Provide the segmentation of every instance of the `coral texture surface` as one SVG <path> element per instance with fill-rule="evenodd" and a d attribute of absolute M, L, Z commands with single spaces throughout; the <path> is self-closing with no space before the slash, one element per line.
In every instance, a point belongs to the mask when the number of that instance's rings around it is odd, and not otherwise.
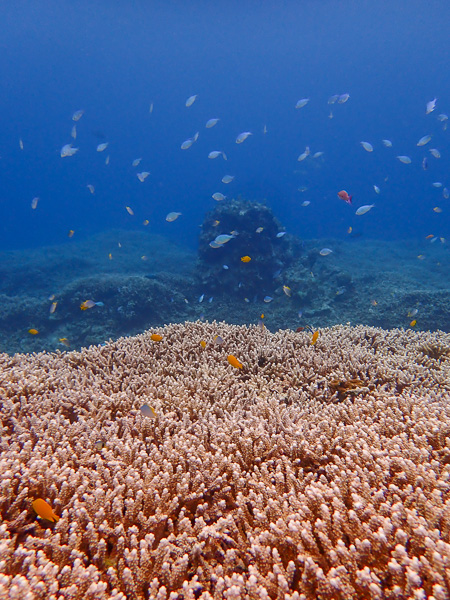
<path fill-rule="evenodd" d="M 271 333 L 263 328 L 199 322 L 170 326 L 77 352 L 0 356 L 1 434 L 0 489 L 0 597 L 17 600 L 270 599 L 288 600 L 333 599 L 445 599 L 450 597 L 450 344 L 449 334 L 338 326 L 322 330 L 313 346 L 310 333 L 286 331 Z M 46 500 L 61 519 L 54 523 L 38 517 L 31 506 L 36 497 Z M 233 354 L 244 367 L 236 369 L 226 358 Z M 162 341 L 152 341 L 151 333 L 161 333 Z M 147 403 L 155 412 L 140 410 Z"/>

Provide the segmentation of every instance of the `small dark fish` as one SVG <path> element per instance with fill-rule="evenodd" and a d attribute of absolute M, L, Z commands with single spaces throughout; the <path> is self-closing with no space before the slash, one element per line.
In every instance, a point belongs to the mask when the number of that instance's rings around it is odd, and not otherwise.
<path fill-rule="evenodd" d="M 314 330 L 312 326 L 308 325 L 304 326 L 299 326 L 296 330 L 296 332 L 299 332 L 306 331 L 310 333 L 314 333 Z"/>

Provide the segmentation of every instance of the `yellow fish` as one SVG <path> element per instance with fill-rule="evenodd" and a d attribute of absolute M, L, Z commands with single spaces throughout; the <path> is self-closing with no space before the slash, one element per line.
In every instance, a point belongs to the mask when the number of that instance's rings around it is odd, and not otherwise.
<path fill-rule="evenodd" d="M 34 510 L 40 518 L 53 522 L 56 522 L 61 518 L 55 514 L 50 504 L 48 504 L 44 499 L 39 498 L 32 501 L 32 506 Z"/>
<path fill-rule="evenodd" d="M 33 328 L 32 328 L 28 330 L 28 334 L 29 333 L 32 335 L 36 335 L 40 332 L 37 329 Z"/>
<path fill-rule="evenodd" d="M 152 341 L 158 342 L 162 341 L 163 337 L 162 335 L 154 333 L 150 337 Z"/>
<path fill-rule="evenodd" d="M 290 297 L 291 295 L 291 290 L 289 286 L 283 285 L 283 291 L 286 295 Z"/>
<path fill-rule="evenodd" d="M 315 345 L 318 339 L 319 335 L 319 331 L 315 331 L 312 336 L 311 341 L 311 345 Z"/>
<path fill-rule="evenodd" d="M 81 302 L 80 309 L 82 310 L 86 310 L 94 307 L 97 304 L 92 300 L 87 300 L 82 303 Z"/>
<path fill-rule="evenodd" d="M 204 348 L 206 347 L 206 341 L 202 340 L 200 342 L 201 347 Z"/>
<path fill-rule="evenodd" d="M 67 338 L 59 338 L 59 342 L 66 346 L 67 347 L 71 346 L 70 345 L 70 344 Z"/>
<path fill-rule="evenodd" d="M 240 363 L 238 359 L 233 355 L 228 355 L 227 358 L 229 364 L 238 369 L 242 369 L 243 367 L 242 363 Z"/>
<path fill-rule="evenodd" d="M 411 321 L 409 325 L 410 327 L 414 327 L 417 323 L 417 320 L 415 319 Z"/>
<path fill-rule="evenodd" d="M 213 227 L 217 227 L 220 223 L 220 221 L 219 220 L 215 220 L 212 225 Z"/>
<path fill-rule="evenodd" d="M 143 222 L 143 225 L 146 226 L 149 224 L 149 220 L 145 219 Z"/>
<path fill-rule="evenodd" d="M 243 263 L 247 263 L 251 261 L 251 257 L 249 256 L 244 256 L 240 258 Z"/>
<path fill-rule="evenodd" d="M 140 409 L 141 414 L 148 417 L 153 418 L 153 419 L 157 417 L 156 412 L 153 407 L 149 406 L 148 404 L 144 404 Z"/>

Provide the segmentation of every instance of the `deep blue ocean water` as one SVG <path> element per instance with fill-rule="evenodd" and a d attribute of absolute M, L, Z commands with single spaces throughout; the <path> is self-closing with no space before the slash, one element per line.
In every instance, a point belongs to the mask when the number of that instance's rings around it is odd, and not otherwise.
<path fill-rule="evenodd" d="M 450 5 L 445 1 L 367 1 L 157 2 L 19 1 L 1 4 L 0 71 L 2 75 L 0 147 L 0 249 L 24 248 L 71 242 L 67 232 L 74 229 L 77 239 L 114 227 L 141 229 L 144 218 L 150 220 L 149 230 L 194 247 L 205 212 L 214 207 L 213 192 L 267 202 L 288 230 L 304 238 L 345 238 L 349 226 L 366 237 L 391 240 L 408 238 L 421 239 L 430 234 L 447 238 L 450 221 L 450 200 L 443 198 L 443 187 L 450 187 L 450 132 L 437 115 L 450 113 L 450 80 L 448 76 Z M 72 114 L 79 109 L 85 112 L 77 124 L 77 140 L 71 138 Z M 79 149 L 75 156 L 60 158 L 61 147 L 69 142 Z M 328 105 L 330 95 L 349 93 L 347 103 Z M 336 197 L 342 188 L 354 196 L 351 207 Z M 185 151 L 179 145 L 198 131 L 198 141 Z M 354 215 L 358 206 L 375 203 L 374 209 L 362 216 Z M 209 151 L 222 149 L 229 159 L 208 159 Z M 183 213 L 177 221 L 168 224 L 164 218 L 170 210 Z M 245 130 L 254 134 L 239 146 L 234 139 Z M 417 141 L 426 134 L 433 135 L 429 144 L 418 148 Z M 436 110 L 426 115 L 426 103 L 436 98 Z M 205 129 L 207 119 L 221 118 L 215 128 Z M 296 159 L 309 146 L 312 154 L 300 163 Z M 395 156 L 410 155 L 412 164 L 401 164 Z M 135 174 L 143 170 L 151 173 L 142 184 Z M 228 186 L 220 181 L 226 173 L 236 177 Z M 300 98 L 311 99 L 302 109 L 294 108 Z M 374 149 L 369 154 L 359 142 L 370 141 Z M 197 94 L 194 105 L 185 107 L 187 97 Z M 95 150 L 102 141 L 110 144 L 103 153 Z M 440 160 L 430 155 L 429 148 L 440 150 Z M 30 207 L 33 197 L 40 197 L 36 210 Z M 383 138 L 393 141 L 392 149 L 382 145 Z M 136 168 L 130 163 L 140 156 L 143 162 Z M 93 196 L 86 187 L 88 183 L 96 188 Z M 129 215 L 124 206 L 132 207 L 135 216 Z M 318 151 L 325 152 L 321 158 L 311 158 Z M 427 156 L 428 170 L 421 168 Z"/>

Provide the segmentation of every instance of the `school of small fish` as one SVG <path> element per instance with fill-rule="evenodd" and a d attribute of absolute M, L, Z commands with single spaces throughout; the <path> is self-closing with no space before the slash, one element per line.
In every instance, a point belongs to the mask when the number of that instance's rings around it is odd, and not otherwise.
<path fill-rule="evenodd" d="M 230 136 L 231 132 L 227 131 L 226 122 L 219 117 L 215 116 L 203 120 L 204 126 L 208 131 L 220 124 L 224 145 L 228 144 L 230 148 Z M 295 109 L 299 111 L 299 116 L 305 114 L 302 109 L 307 108 L 307 113 L 320 104 L 320 101 L 311 96 L 300 97 L 295 103 Z M 337 106 L 346 104 L 350 99 L 350 94 L 347 92 L 330 95 L 326 101 L 331 110 L 343 110 Z M 319 158 L 323 159 L 325 152 L 321 150 L 312 151 L 309 143 L 298 156 L 297 161 L 301 163 Z M 245 130 L 235 134 L 235 143 L 240 145 L 250 138 L 259 136 L 255 127 L 253 131 Z M 77 137 L 77 127 L 85 112 L 82 108 L 72 112 L 72 120 L 76 123 L 72 126 L 71 135 L 74 141 Z M 80 151 L 80 147 L 74 147 L 72 143 L 66 143 L 61 147 L 60 155 L 64 158 L 73 156 Z M 376 154 L 379 150 L 375 141 L 366 139 L 359 142 L 360 146 L 369 154 Z M 180 143 L 181 150 L 188 150 L 199 140 L 200 132 L 198 131 Z M 184 102 L 186 108 L 192 108 L 195 102 L 196 108 L 190 109 L 194 111 L 202 109 L 198 94 L 191 94 Z M 435 135 L 432 131 L 421 136 L 416 143 L 416 148 L 422 148 L 428 145 Z M 438 101 L 436 97 L 425 102 L 425 115 L 431 115 L 437 107 Z M 207 155 L 209 159 L 216 159 L 221 156 L 224 160 L 228 160 L 227 155 L 223 149 L 217 150 L 211 149 Z M 407 166 L 414 162 L 414 157 L 407 154 L 397 154 L 396 159 Z M 211 197 L 218 202 L 226 201 L 229 196 L 225 195 L 220 189 L 211 193 Z M 369 213 L 374 204 L 363 204 L 357 209 L 355 214 L 359 216 Z M 442 124 L 445 131 L 447 127 L 448 115 L 442 112 L 435 117 L 437 122 Z M 337 195 L 348 204 L 352 204 L 352 195 L 343 190 Z M 236 176 L 227 174 L 222 176 L 220 182 L 227 185 L 234 182 Z M 172 211 L 167 214 L 166 221 L 173 223 L 182 213 Z M 110 142 L 104 141 L 96 145 L 96 151 L 100 153 L 110 147 Z M 142 184 L 150 175 L 150 171 L 142 171 L 135 174 Z M 437 159 L 441 158 L 441 151 L 435 147 L 428 150 L 430 156 Z M 380 138 L 381 145 L 387 148 L 393 147 L 393 142 L 387 138 Z M 423 170 L 428 170 L 427 156 L 422 156 L 420 160 Z M 144 158 L 140 157 L 132 160 L 131 165 L 136 168 Z M 357 193 L 361 200 L 368 196 L 368 190 L 363 190 Z M 96 192 L 93 184 L 87 183 L 86 186 L 92 195 Z M 37 209 L 39 197 L 35 197 L 31 205 L 33 210 Z M 375 184 L 371 186 L 376 194 L 381 194 L 381 188 Z M 221 246 L 222 242 L 212 241 L 210 246 L 216 248 Z M 264 137 L 269 130 L 265 124 L 260 131 Z M 304 207 L 311 205 L 311 200 L 304 200 L 300 205 Z M 153 114 L 154 104 L 150 102 L 149 114 Z M 444 199 L 448 199 L 448 187 L 445 187 Z M 21 137 L 18 144 L 23 151 L 24 145 Z M 303 186 L 298 188 L 300 192 L 307 191 L 307 187 Z M 327 117 L 334 118 L 334 113 L 330 112 Z M 134 213 L 127 207 L 128 212 L 132 217 Z M 197 127 L 202 127 L 201 123 L 197 123 Z M 105 162 L 109 163 L 109 154 Z M 255 140 L 254 144 L 260 143 Z"/>
<path fill-rule="evenodd" d="M 306 199 L 298 203 L 298 207 L 311 207 L 308 212 L 316 210 L 326 211 L 334 205 L 344 218 L 353 219 L 353 215 L 364 218 L 353 222 L 373 223 L 383 218 L 389 198 L 394 201 L 390 191 L 391 182 L 397 176 L 397 182 L 415 169 L 420 172 L 439 169 L 441 156 L 446 158 L 440 130 L 446 132 L 449 118 L 446 113 L 436 111 L 439 101 L 435 96 L 422 105 L 422 118 L 426 120 L 427 126 L 416 130 L 411 141 L 393 140 L 380 136 L 375 139 L 372 131 L 360 134 L 366 139 L 353 139 L 355 154 L 364 149 L 363 160 L 369 165 L 372 161 L 383 160 L 386 165 L 392 165 L 392 174 L 381 173 L 364 187 L 357 181 L 341 181 L 339 186 L 332 185 L 322 201 Z M 230 165 L 230 171 L 238 174 L 218 173 L 215 186 L 205 201 L 228 202 L 239 194 L 237 187 L 241 179 L 238 160 L 247 153 L 261 152 L 262 139 L 269 140 L 272 132 L 270 125 L 243 121 L 236 129 L 228 125 L 225 116 L 209 116 L 215 112 L 209 107 L 205 112 L 204 95 L 192 94 L 188 96 L 184 96 L 179 99 L 182 115 L 197 116 L 174 143 L 175 151 L 183 150 L 182 159 L 191 160 L 196 156 L 206 170 L 213 161 L 216 168 L 223 164 L 220 157 Z M 350 110 L 353 102 L 348 92 L 331 94 L 327 99 L 317 99 L 311 94 L 292 101 L 288 108 L 300 122 L 315 110 L 322 110 L 324 119 L 337 117 L 340 111 Z M 303 176 L 311 168 L 319 168 L 331 160 L 332 152 L 321 142 L 319 148 L 315 147 L 314 139 L 303 139 L 292 152 L 292 165 L 299 163 L 297 173 Z M 85 110 L 79 109 L 72 113 L 65 141 L 73 140 L 61 145 L 59 152 L 61 158 L 76 157 L 71 161 L 64 161 L 64 167 L 73 168 L 87 149 L 82 145 Z M 428 209 L 439 215 L 447 209 L 446 201 L 450 199 L 450 182 L 445 181 L 443 174 L 440 181 L 430 181 L 429 185 L 440 192 L 438 198 L 428 204 Z M 156 174 L 148 170 L 136 171 L 142 162 L 145 169 L 150 169 L 149 159 L 142 156 L 134 159 L 130 155 L 127 159 L 128 170 L 142 184 L 150 177 L 150 183 Z M 210 247 L 219 253 L 226 244 L 231 243 L 239 235 L 238 231 L 226 231 L 218 220 L 213 223 L 218 235 L 208 243 Z M 130 197 L 129 205 L 122 204 L 130 220 L 138 218 L 141 225 L 148 226 L 150 222 L 141 211 L 138 201 Z M 244 256 L 238 255 L 239 267 L 249 273 L 258 265 L 258 254 L 255 248 L 249 248 Z M 115 145 L 112 139 L 91 145 L 91 152 L 108 154 L 103 162 L 107 166 L 114 157 Z M 83 181 L 83 188 L 93 196 L 92 202 L 103 192 L 94 175 L 90 182 Z M 288 302 L 295 297 L 296 290 L 281 281 L 275 297 L 286 295 L 284 302 Z M 78 300 L 81 311 L 90 311 L 104 306 L 103 302 L 89 299 Z M 45 207 L 45 199 L 35 195 L 31 201 L 31 209 L 38 212 Z M 170 210 L 165 217 L 166 223 L 173 223 L 182 216 L 181 212 Z M 301 185 L 295 189 L 307 196 L 314 193 L 313 184 L 309 181 L 307 186 Z M 333 261 L 333 248 L 325 247 L 317 251 L 321 257 L 330 256 L 329 261 Z M 272 235 L 276 243 L 286 243 L 281 239 L 289 232 L 279 231 Z M 242 365 L 237 358 L 229 354 L 228 363 L 241 370 Z M 263 238 L 267 231 L 260 223 L 255 223 L 254 231 Z M 21 136 L 19 140 L 19 149 L 26 152 L 30 145 Z M 443 235 L 434 235 L 428 238 L 431 244 L 438 240 L 446 244 Z M 50 305 L 49 314 L 54 316 L 59 303 L 55 299 Z M 33 336 L 39 335 L 39 330 L 31 326 L 27 332 Z M 229 265 L 223 264 L 221 268 L 232 273 L 233 265 L 231 261 Z M 345 227 L 348 234 L 354 235 L 353 226 L 347 223 Z M 59 338 L 59 342 L 69 348 L 70 343 L 67 338 Z M 187 220 L 183 217 L 179 224 L 171 225 L 176 231 Z M 270 303 L 275 299 L 268 295 L 263 298 L 264 303 Z M 162 341 L 161 334 L 153 334 L 151 340 Z M 154 106 L 152 101 L 149 106 L 148 114 L 153 116 Z M 316 344 L 318 332 L 314 332 L 311 344 Z M 346 289 L 337 288 L 336 295 L 344 294 Z M 71 228 L 67 235 L 71 239 L 76 231 Z M 176 202 L 171 200 L 167 210 L 176 206 Z M 373 193 L 377 195 L 379 202 L 373 204 Z M 404 153 L 391 153 L 393 147 Z M 113 260 L 114 254 L 109 251 L 108 259 Z M 338 189 L 344 184 L 349 191 Z M 141 259 L 145 261 L 149 258 L 144 254 Z M 200 304 L 204 299 L 203 293 L 199 299 Z M 61 307 L 53 318 L 58 318 Z M 103 133 L 99 138 L 108 139 Z M 411 166 L 405 168 L 397 163 Z M 225 194 L 225 186 L 230 193 Z"/>

